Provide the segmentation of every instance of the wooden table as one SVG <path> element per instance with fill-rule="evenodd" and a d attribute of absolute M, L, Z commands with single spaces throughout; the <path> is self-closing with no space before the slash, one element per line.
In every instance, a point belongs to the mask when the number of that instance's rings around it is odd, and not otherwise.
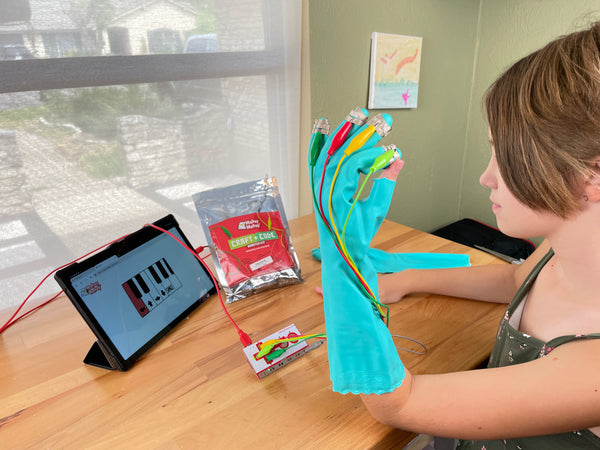
<path fill-rule="evenodd" d="M 215 295 L 153 348 L 128 372 L 108 371 L 82 364 L 82 360 L 95 338 L 68 300 L 62 297 L 8 329 L 0 338 L 0 448 L 278 448 L 402 448 L 415 434 L 382 426 L 370 417 L 357 396 L 331 392 L 325 344 L 258 382 L 245 358 L 237 334 L 225 317 Z M 506 306 L 419 293 L 391 307 L 390 331 L 422 341 L 429 350 L 424 357 L 401 351 L 401 358 L 414 374 L 465 370 L 479 366 L 489 355 L 498 323 Z M 254 339 L 260 339 L 292 323 L 304 333 L 325 332 L 321 298 L 314 291 L 320 284 L 320 266 L 310 255 L 318 240 L 312 215 L 290 221 L 293 243 L 300 260 L 304 283 L 265 292 L 229 305 L 228 309 L 240 326 Z M 502 263 L 493 256 L 386 220 L 372 245 L 388 251 L 470 253 L 472 265 Z M 13 311 L 0 311 L 0 322 L 4 323 Z M 418 350 L 417 345 L 403 342 L 405 346 Z"/>

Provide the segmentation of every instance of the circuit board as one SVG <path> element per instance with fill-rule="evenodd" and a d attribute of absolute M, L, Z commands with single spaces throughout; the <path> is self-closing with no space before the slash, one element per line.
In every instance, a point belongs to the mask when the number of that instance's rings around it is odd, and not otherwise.
<path fill-rule="evenodd" d="M 310 345 L 305 341 L 293 341 L 281 343 L 273 347 L 272 351 L 262 357 L 256 358 L 264 342 L 275 339 L 289 339 L 295 336 L 302 336 L 295 324 L 292 324 L 266 337 L 259 341 L 247 346 L 243 350 L 252 368 L 259 379 L 261 379 L 293 361 L 306 353 L 319 347 L 324 341 L 320 340 L 316 341 Z"/>

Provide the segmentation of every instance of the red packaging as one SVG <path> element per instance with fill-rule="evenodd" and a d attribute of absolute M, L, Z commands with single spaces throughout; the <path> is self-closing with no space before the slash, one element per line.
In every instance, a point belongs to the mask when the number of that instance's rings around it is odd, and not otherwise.
<path fill-rule="evenodd" d="M 288 225 L 275 178 L 265 179 L 207 191 L 194 195 L 194 201 L 204 229 L 219 279 L 229 303 L 263 290 L 302 282 L 299 263 L 291 242 Z"/>

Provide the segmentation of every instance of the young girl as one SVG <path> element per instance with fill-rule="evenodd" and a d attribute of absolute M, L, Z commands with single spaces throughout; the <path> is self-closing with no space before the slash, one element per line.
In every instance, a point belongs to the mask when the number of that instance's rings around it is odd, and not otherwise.
<path fill-rule="evenodd" d="M 409 270 L 379 277 L 380 299 L 393 304 L 410 292 L 428 292 L 487 301 L 510 303 L 499 329 L 488 369 L 440 375 L 411 375 L 408 371 L 401 386 L 387 395 L 362 395 L 363 402 L 377 419 L 392 426 L 440 436 L 461 438 L 460 449 L 579 449 L 600 448 L 600 25 L 599 21 L 589 29 L 559 38 L 513 65 L 489 89 L 485 97 L 491 148 L 490 161 L 479 182 L 490 191 L 490 199 L 499 229 L 508 235 L 521 238 L 544 236 L 545 240 L 522 265 L 497 265 L 441 270 Z"/>

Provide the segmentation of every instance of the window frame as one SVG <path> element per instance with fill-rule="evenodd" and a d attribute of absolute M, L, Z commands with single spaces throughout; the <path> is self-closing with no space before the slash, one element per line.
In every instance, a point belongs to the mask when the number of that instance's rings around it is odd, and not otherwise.
<path fill-rule="evenodd" d="M 298 185 L 297 164 L 294 160 L 298 149 L 290 149 L 290 142 L 298 140 L 298 132 L 286 117 L 286 113 L 299 101 L 287 97 L 286 88 L 297 83 L 299 90 L 299 74 L 290 74 L 289 67 L 299 63 L 299 51 L 297 61 L 291 61 L 284 47 L 287 37 L 292 31 L 284 22 L 284 14 L 297 13 L 299 8 L 276 0 L 263 0 L 264 34 L 265 49 L 261 51 L 244 51 L 196 53 L 92 56 L 60 58 L 45 58 L 10 61 L 0 61 L 0 94 L 34 91 L 119 85 L 251 76 L 265 76 L 267 90 L 267 104 L 269 125 L 280 131 L 269 135 L 270 158 L 269 166 L 274 173 L 268 174 L 288 178 L 289 191 L 282 192 L 288 215 L 292 218 L 298 215 Z"/>
<path fill-rule="evenodd" d="M 199 53 L 148 55 L 128 55 L 58 58 L 13 60 L 0 61 L 0 71 L 3 75 L 0 79 L 0 93 L 9 93 L 42 90 L 93 87 L 126 84 L 153 83 L 159 82 L 263 75 L 278 78 L 283 76 L 284 59 L 282 51 L 273 50 L 263 51 Z"/>

